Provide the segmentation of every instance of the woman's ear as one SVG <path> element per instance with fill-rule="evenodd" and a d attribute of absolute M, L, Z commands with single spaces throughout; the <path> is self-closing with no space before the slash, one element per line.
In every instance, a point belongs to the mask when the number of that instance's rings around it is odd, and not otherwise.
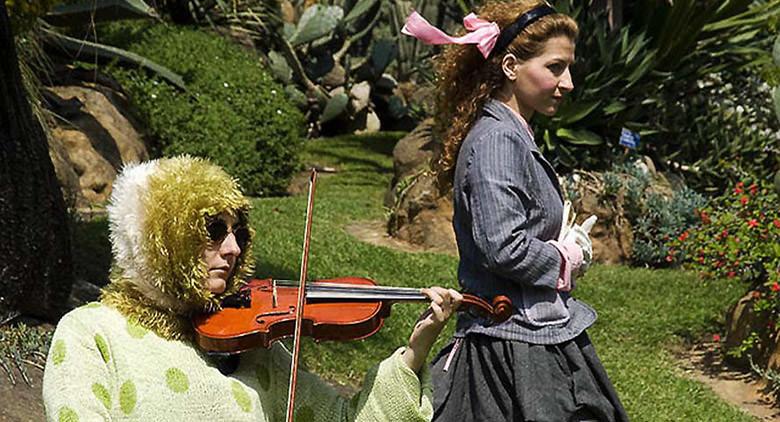
<path fill-rule="evenodd" d="M 501 63 L 502 70 L 508 80 L 514 81 L 516 78 L 516 69 L 518 64 L 519 66 L 519 61 L 514 54 L 509 53 L 504 56 Z"/>

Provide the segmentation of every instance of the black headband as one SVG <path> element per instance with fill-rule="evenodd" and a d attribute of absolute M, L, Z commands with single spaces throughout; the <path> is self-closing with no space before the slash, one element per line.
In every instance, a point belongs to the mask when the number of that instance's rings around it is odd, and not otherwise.
<path fill-rule="evenodd" d="M 490 56 L 491 58 L 504 51 L 522 30 L 539 19 L 548 15 L 557 13 L 555 9 L 548 4 L 544 4 L 528 11 L 519 16 L 513 23 L 502 30 L 501 31 L 494 47 L 491 52 Z"/>

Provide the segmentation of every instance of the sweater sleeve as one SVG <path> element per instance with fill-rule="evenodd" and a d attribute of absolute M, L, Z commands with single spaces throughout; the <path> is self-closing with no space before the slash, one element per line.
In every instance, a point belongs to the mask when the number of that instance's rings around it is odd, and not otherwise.
<path fill-rule="evenodd" d="M 65 316 L 58 324 L 52 340 L 45 367 L 42 391 L 47 421 L 111 420 L 112 396 L 111 392 L 116 390 L 111 372 L 112 362 L 109 345 L 104 336 L 88 327 L 76 314 L 78 310 Z"/>
<path fill-rule="evenodd" d="M 528 234 L 529 223 L 526 210 L 535 205 L 536 199 L 529 193 L 528 166 L 533 158 L 531 152 L 514 133 L 496 130 L 475 144 L 468 170 L 469 204 L 472 214 L 472 235 L 478 250 L 485 258 L 487 269 L 505 278 L 519 283 L 541 287 L 556 288 L 561 266 L 561 257 L 555 247 Z"/>
<path fill-rule="evenodd" d="M 433 415 L 432 404 L 432 390 L 430 377 L 426 368 L 422 370 L 420 377 L 403 362 L 401 355 L 403 348 L 399 348 L 389 357 L 370 370 L 365 377 L 361 389 L 349 399 L 343 397 L 331 386 L 315 375 L 303 370 L 299 372 L 296 393 L 296 421 L 307 422 L 329 422 L 333 421 L 352 422 L 418 422 L 430 421 Z M 283 421 L 286 408 L 286 400 L 289 372 L 290 353 L 283 347 L 275 345 L 274 370 L 271 378 L 277 379 L 274 388 L 274 410 L 275 420 Z"/>

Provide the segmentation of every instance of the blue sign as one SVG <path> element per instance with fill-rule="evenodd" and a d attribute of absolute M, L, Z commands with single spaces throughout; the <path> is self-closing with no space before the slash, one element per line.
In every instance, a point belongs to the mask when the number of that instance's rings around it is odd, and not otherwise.
<path fill-rule="evenodd" d="M 633 149 L 639 148 L 640 140 L 640 135 L 637 133 L 625 128 L 622 128 L 619 144 L 626 147 Z"/>

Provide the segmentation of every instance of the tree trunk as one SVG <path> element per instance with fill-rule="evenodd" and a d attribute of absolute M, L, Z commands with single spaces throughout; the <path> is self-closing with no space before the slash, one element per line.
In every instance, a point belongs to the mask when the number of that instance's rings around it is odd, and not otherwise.
<path fill-rule="evenodd" d="M 0 0 L 0 102 L 0 313 L 18 310 L 25 314 L 52 319 L 57 318 L 65 310 L 73 279 L 69 231 L 65 205 L 48 151 L 48 143 L 43 129 L 34 117 L 23 86 L 16 52 L 5 4 Z"/>

